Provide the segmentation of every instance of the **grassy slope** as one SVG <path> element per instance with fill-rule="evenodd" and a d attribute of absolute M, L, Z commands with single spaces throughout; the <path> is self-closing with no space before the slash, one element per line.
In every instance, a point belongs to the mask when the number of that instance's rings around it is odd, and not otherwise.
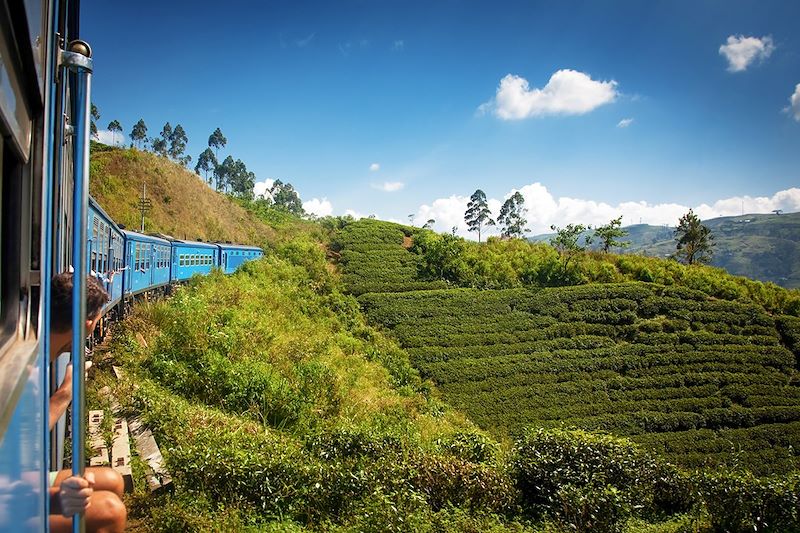
<path fill-rule="evenodd" d="M 147 188 L 147 197 L 151 199 L 153 207 L 145 219 L 145 232 L 169 234 L 175 238 L 210 241 L 228 241 L 262 246 L 276 239 L 275 230 L 224 195 L 211 190 L 199 176 L 161 157 L 134 149 L 112 149 L 93 144 L 91 163 L 90 191 L 93 196 L 114 220 L 132 230 L 138 231 L 140 227 L 140 217 L 137 205 L 144 183 Z"/>
<path fill-rule="evenodd" d="M 608 282 L 642 279 L 636 272 L 646 271 L 645 278 L 703 289 L 717 298 L 683 287 L 667 287 L 654 283 L 599 283 L 579 287 L 549 288 L 538 293 L 520 289 L 479 291 L 464 289 L 416 291 L 423 282 L 412 276 L 397 277 L 392 270 L 414 262 L 400 243 L 410 228 L 372 221 L 353 224 L 340 232 L 344 275 L 373 322 L 391 329 L 424 375 L 440 385 L 445 397 L 487 430 L 499 435 L 518 432 L 529 424 L 556 426 L 563 424 L 630 435 L 680 463 L 693 466 L 739 462 L 762 473 L 793 469 L 800 444 L 800 383 L 796 375 L 797 359 L 782 343 L 775 321 L 762 307 L 774 298 L 763 298 L 766 287 L 704 267 L 690 269 L 655 259 L 641 259 L 641 268 L 629 265 L 627 259 L 588 254 L 575 263 L 586 275 L 599 271 Z M 496 258 L 520 253 L 515 246 L 496 242 L 468 252 L 488 261 L 491 273 L 510 266 Z M 796 298 L 797 294 L 772 287 L 775 301 Z M 359 263 L 350 266 L 348 245 L 359 251 Z M 384 291 L 387 280 L 395 282 L 390 293 L 369 294 Z"/>

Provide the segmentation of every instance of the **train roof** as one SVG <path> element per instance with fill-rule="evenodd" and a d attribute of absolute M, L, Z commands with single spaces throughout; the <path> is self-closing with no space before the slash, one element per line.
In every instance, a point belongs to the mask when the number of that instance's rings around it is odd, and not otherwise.
<path fill-rule="evenodd" d="M 161 244 L 169 245 L 170 242 L 162 238 L 131 231 L 122 229 L 122 232 L 126 237 L 135 240 L 147 242 L 153 242 Z"/>
<path fill-rule="evenodd" d="M 264 251 L 260 247 L 248 245 L 237 244 L 227 243 L 223 243 L 217 242 L 215 244 L 222 248 L 229 249 L 249 250 L 258 251 Z"/>
<path fill-rule="evenodd" d="M 184 240 L 175 239 L 171 242 L 178 246 L 183 245 L 192 247 L 211 248 L 217 248 L 217 245 L 214 243 L 195 241 Z"/>

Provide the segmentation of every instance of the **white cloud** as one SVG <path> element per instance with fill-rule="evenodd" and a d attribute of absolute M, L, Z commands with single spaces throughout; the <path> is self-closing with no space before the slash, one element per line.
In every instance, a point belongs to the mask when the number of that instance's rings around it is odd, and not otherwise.
<path fill-rule="evenodd" d="M 673 203 L 652 204 L 645 201 L 630 201 L 613 204 L 585 199 L 566 197 L 554 197 L 542 183 L 536 182 L 518 189 L 524 198 L 527 211 L 526 218 L 532 235 L 551 232 L 550 225 L 563 226 L 570 223 L 580 223 L 594 226 L 606 223 L 622 214 L 624 225 L 643 223 L 658 225 L 675 225 L 679 217 L 686 213 L 690 207 L 703 219 L 740 215 L 744 206 L 744 213 L 769 213 L 776 208 L 788 212 L 800 211 L 800 188 L 792 188 L 777 192 L 772 197 L 734 197 L 718 200 L 710 205 L 706 204 L 691 206 Z M 477 235 L 468 231 L 463 219 L 469 197 L 454 195 L 447 198 L 436 199 L 431 203 L 420 206 L 415 217 L 416 221 L 436 220 L 434 227 L 437 231 L 449 231 L 455 226 L 459 235 L 475 239 Z M 488 205 L 495 219 L 503 202 L 514 193 L 516 189 L 508 192 L 502 199 L 488 198 Z M 498 228 L 486 228 L 482 235 L 498 234 Z"/>
<path fill-rule="evenodd" d="M 404 46 L 405 46 L 404 40 L 395 40 L 392 45 L 392 50 L 395 51 L 400 51 L 404 50 Z"/>
<path fill-rule="evenodd" d="M 266 180 L 259 182 L 255 183 L 253 190 L 255 197 L 272 197 L 268 191 L 273 185 L 275 180 L 271 178 L 267 178 Z"/>
<path fill-rule="evenodd" d="M 333 207 L 331 203 L 328 199 L 323 197 L 322 199 L 313 198 L 302 203 L 303 209 L 308 213 L 321 217 L 328 216 L 333 213 Z"/>
<path fill-rule="evenodd" d="M 376 189 L 381 190 L 385 192 L 396 192 L 404 188 L 405 184 L 402 182 L 397 181 L 393 182 L 385 182 L 381 184 L 373 184 L 372 187 Z"/>
<path fill-rule="evenodd" d="M 371 172 L 375 172 L 379 170 L 380 170 L 380 164 L 378 163 L 372 163 L 371 165 L 370 163 L 369 169 Z"/>
<path fill-rule="evenodd" d="M 344 216 L 350 216 L 358 220 L 358 219 L 367 218 L 367 215 L 352 209 L 346 209 L 344 214 L 346 215 Z"/>
<path fill-rule="evenodd" d="M 126 137 L 124 133 L 120 132 L 114 132 L 112 135 L 112 132 L 108 130 L 98 130 L 97 134 L 97 138 L 93 139 L 102 144 L 113 146 L 124 146 L 126 142 Z"/>
<path fill-rule="evenodd" d="M 791 114 L 796 121 L 800 122 L 800 83 L 798 83 L 795 88 L 794 93 L 789 97 L 790 105 L 784 110 Z"/>
<path fill-rule="evenodd" d="M 618 128 L 626 128 L 631 125 L 634 121 L 634 119 L 632 118 L 626 118 L 621 120 L 620 120 L 617 125 Z"/>
<path fill-rule="evenodd" d="M 771 55 L 775 48 L 771 35 L 760 38 L 739 36 L 730 35 L 727 39 L 727 43 L 720 46 L 719 53 L 725 57 L 729 63 L 728 70 L 731 72 L 739 72 L 744 71 L 754 62 L 758 60 L 762 61 L 766 59 Z"/>
<path fill-rule="evenodd" d="M 587 113 L 603 105 L 613 102 L 617 98 L 616 81 L 596 81 L 583 72 L 567 69 L 563 69 L 554 73 L 543 89 L 535 88 L 531 89 L 527 80 L 516 75 L 508 74 L 500 81 L 495 97 L 478 108 L 479 115 L 492 110 L 496 116 L 504 120 L 517 120 L 548 115 L 579 115 Z"/>

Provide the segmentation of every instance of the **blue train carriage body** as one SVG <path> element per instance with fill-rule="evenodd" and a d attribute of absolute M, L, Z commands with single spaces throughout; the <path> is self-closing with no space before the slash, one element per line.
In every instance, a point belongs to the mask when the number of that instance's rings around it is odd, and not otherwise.
<path fill-rule="evenodd" d="M 101 281 L 110 296 L 110 301 L 106 306 L 106 310 L 113 308 L 121 302 L 123 294 L 123 281 L 125 270 L 124 240 L 125 236 L 123 232 L 91 196 L 89 200 L 87 235 L 87 259 L 88 263 L 87 270 Z"/>
<path fill-rule="evenodd" d="M 143 292 L 169 285 L 171 277 L 170 272 L 170 241 L 161 238 L 123 230 L 125 237 L 125 260 L 124 283 L 124 296 L 128 298 Z"/>
<path fill-rule="evenodd" d="M 174 282 L 188 280 L 195 274 L 208 275 L 214 267 L 218 265 L 218 247 L 214 244 L 192 241 L 173 240 L 171 243 L 172 247 L 172 275 L 171 280 Z"/>
<path fill-rule="evenodd" d="M 223 243 L 218 243 L 218 263 L 223 270 L 225 274 L 230 274 L 236 271 L 237 268 L 248 261 L 257 259 L 263 256 L 263 250 L 255 246 L 251 246 Z"/>

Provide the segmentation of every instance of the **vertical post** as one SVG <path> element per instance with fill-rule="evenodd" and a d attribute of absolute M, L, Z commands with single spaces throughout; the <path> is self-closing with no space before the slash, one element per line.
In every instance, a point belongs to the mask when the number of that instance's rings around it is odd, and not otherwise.
<path fill-rule="evenodd" d="M 74 180 L 73 197 L 73 233 L 72 252 L 74 273 L 73 277 L 72 310 L 72 422 L 72 474 L 83 477 L 85 470 L 85 436 L 86 424 L 85 401 L 85 360 L 86 284 L 88 261 L 87 252 L 89 153 L 92 60 L 90 46 L 82 41 L 73 41 L 61 55 L 61 63 L 75 75 L 74 93 L 72 97 L 74 108 L 73 176 Z M 73 533 L 85 532 L 85 520 L 82 513 L 73 516 Z"/>
<path fill-rule="evenodd" d="M 144 234 L 145 217 L 146 195 L 146 185 L 147 184 L 143 183 L 142 190 L 142 196 L 140 204 L 141 214 L 141 223 L 140 232 Z"/>

